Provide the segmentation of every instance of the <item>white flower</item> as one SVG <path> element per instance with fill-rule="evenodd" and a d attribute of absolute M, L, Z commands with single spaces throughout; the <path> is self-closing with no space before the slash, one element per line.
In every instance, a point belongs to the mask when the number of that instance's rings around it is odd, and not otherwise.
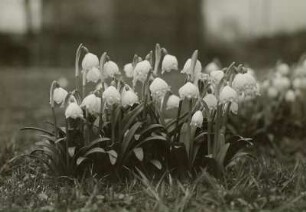
<path fill-rule="evenodd" d="M 58 103 L 56 104 L 60 104 L 64 103 L 66 97 L 68 93 L 66 90 L 60 87 L 56 88 L 53 91 L 53 98 L 54 102 Z"/>
<path fill-rule="evenodd" d="M 95 115 L 99 113 L 100 113 L 101 103 L 101 98 L 100 98 L 93 94 L 89 94 L 91 95 L 86 96 L 83 100 L 81 104 L 81 107 L 85 107 L 90 114 Z"/>
<path fill-rule="evenodd" d="M 139 81 L 143 83 L 146 81 L 147 77 L 148 74 L 152 67 L 148 60 L 144 60 L 136 64 L 133 74 L 133 84 L 136 85 L 136 82 Z"/>
<path fill-rule="evenodd" d="M 64 77 L 60 77 L 57 81 L 60 86 L 60 87 L 65 88 L 67 87 L 69 83 L 67 79 Z"/>
<path fill-rule="evenodd" d="M 103 71 L 105 75 L 106 79 L 108 77 L 112 78 L 116 75 L 119 75 L 120 74 L 118 65 L 114 62 L 113 61 L 109 61 L 105 63 L 104 66 Z"/>
<path fill-rule="evenodd" d="M 299 78 L 295 78 L 292 83 L 293 87 L 293 88 L 298 89 L 301 87 L 301 79 Z"/>
<path fill-rule="evenodd" d="M 82 66 L 83 70 L 88 70 L 92 68 L 93 67 L 98 67 L 99 65 L 99 60 L 97 56 L 91 53 L 87 53 L 84 57 L 82 61 Z"/>
<path fill-rule="evenodd" d="M 111 106 L 115 104 L 119 104 L 121 99 L 120 96 L 120 94 L 117 89 L 113 86 L 109 86 L 103 93 L 102 97 L 104 101 L 105 101 L 107 105 Z"/>
<path fill-rule="evenodd" d="M 272 82 L 273 85 L 277 90 L 282 91 L 288 89 L 290 86 L 290 80 L 286 77 L 280 76 L 278 76 L 274 78 Z"/>
<path fill-rule="evenodd" d="M 178 62 L 176 57 L 172 55 L 168 54 L 164 56 L 162 63 L 162 75 L 165 72 L 169 72 L 173 70 L 178 70 Z"/>
<path fill-rule="evenodd" d="M 173 94 L 168 98 L 168 100 L 166 106 L 166 110 L 171 110 L 169 109 L 178 108 L 179 106 L 180 98 L 177 96 Z"/>
<path fill-rule="evenodd" d="M 164 95 L 170 90 L 168 85 L 163 79 L 159 78 L 155 78 L 151 84 L 150 84 L 149 88 L 151 92 L 153 99 L 157 100 L 163 98 Z"/>
<path fill-rule="evenodd" d="M 210 74 L 210 78 L 213 85 L 218 85 L 223 78 L 224 76 L 224 72 L 220 70 L 216 70 L 218 71 L 212 71 Z"/>
<path fill-rule="evenodd" d="M 237 93 L 234 89 L 227 85 L 227 86 L 224 87 L 221 91 L 219 97 L 219 99 L 221 103 L 236 102 L 238 99 L 238 97 Z"/>
<path fill-rule="evenodd" d="M 202 126 L 203 122 L 203 115 L 201 111 L 199 110 L 197 111 L 193 114 L 193 115 L 191 119 L 191 123 L 190 124 L 191 126 L 195 126 L 200 128 Z"/>
<path fill-rule="evenodd" d="M 257 90 L 257 84 L 255 79 L 251 74 L 247 73 L 238 73 L 234 78 L 233 82 L 232 83 L 232 87 L 237 91 L 239 95 L 243 94 L 246 96 L 254 96 L 258 93 Z"/>
<path fill-rule="evenodd" d="M 290 68 L 288 65 L 289 64 L 284 63 L 280 63 L 282 64 L 277 65 L 276 71 L 282 75 L 284 76 L 289 74 Z"/>
<path fill-rule="evenodd" d="M 210 74 L 212 71 L 216 71 L 220 69 L 216 63 L 215 62 L 212 62 L 208 63 L 205 67 L 205 69 L 204 69 L 206 73 Z"/>
<path fill-rule="evenodd" d="M 268 89 L 270 86 L 270 81 L 268 80 L 266 80 L 262 82 L 261 88 L 264 90 Z"/>
<path fill-rule="evenodd" d="M 190 72 L 192 71 L 190 65 L 191 67 L 191 59 L 188 59 L 185 64 L 182 71 L 181 72 L 181 73 L 185 73 L 185 74 L 189 75 L 193 74 Z M 194 71 L 194 74 L 199 73 L 202 71 L 202 66 L 200 61 L 198 60 L 197 59 Z"/>
<path fill-rule="evenodd" d="M 187 82 L 186 84 L 179 89 L 179 95 L 182 100 L 186 98 L 190 99 L 193 98 L 198 98 L 199 96 L 199 91 L 198 87 L 190 82 Z"/>
<path fill-rule="evenodd" d="M 96 83 L 100 78 L 100 70 L 96 67 L 91 67 L 93 68 L 89 69 L 86 75 L 86 78 L 87 82 L 92 82 Z"/>
<path fill-rule="evenodd" d="M 65 114 L 66 119 L 70 118 L 75 119 L 79 118 L 83 118 L 83 112 L 80 106 L 75 102 L 71 102 L 66 109 Z"/>
<path fill-rule="evenodd" d="M 139 100 L 139 99 L 136 93 L 131 89 L 127 90 L 125 88 L 122 90 L 121 97 L 121 104 L 123 107 L 132 106 L 140 101 Z"/>
<path fill-rule="evenodd" d="M 132 64 L 133 63 L 129 63 L 125 65 L 124 66 L 124 71 L 127 78 L 132 78 L 133 76 L 133 69 L 134 71 Z"/>
<path fill-rule="evenodd" d="M 287 102 L 294 102 L 296 98 L 296 95 L 294 91 L 293 90 L 289 90 L 286 92 L 285 99 Z"/>
<path fill-rule="evenodd" d="M 216 109 L 217 105 L 217 97 L 216 99 L 215 95 L 211 94 L 206 94 L 204 98 L 203 99 L 203 100 L 207 105 L 210 111 L 211 110 Z"/>
<path fill-rule="evenodd" d="M 271 98 L 273 98 L 277 97 L 278 93 L 278 91 L 275 87 L 271 86 L 272 87 L 269 87 L 267 91 L 267 95 Z"/>
<path fill-rule="evenodd" d="M 238 103 L 234 102 L 232 102 L 230 106 L 230 111 L 235 114 L 238 114 Z"/>

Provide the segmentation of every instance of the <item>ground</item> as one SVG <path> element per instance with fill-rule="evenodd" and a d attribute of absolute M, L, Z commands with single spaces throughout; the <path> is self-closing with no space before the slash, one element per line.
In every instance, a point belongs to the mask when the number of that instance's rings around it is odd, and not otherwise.
<path fill-rule="evenodd" d="M 73 70 L 65 69 L 24 69 L 19 70 L 5 69 L 0 71 L 0 94 L 1 98 L 0 113 L 0 210 L 56 211 L 60 210 L 99 211 L 231 211 L 306 211 L 306 171 L 305 156 L 297 149 L 302 147 L 306 139 L 297 140 L 283 137 L 279 142 L 285 143 L 274 148 L 270 145 L 255 145 L 251 151 L 254 157 L 239 162 L 234 166 L 229 168 L 223 178 L 216 179 L 207 174 L 203 174 L 193 181 L 176 180 L 166 174 L 161 181 L 157 179 L 150 181 L 144 178 L 136 177 L 128 182 L 118 182 L 110 184 L 101 179 L 100 180 L 92 178 L 80 181 L 63 178 L 53 178 L 46 175 L 44 171 L 37 168 L 34 163 L 24 158 L 19 158 L 16 162 L 8 163 L 12 157 L 22 154 L 34 144 L 36 138 L 31 134 L 18 131 L 23 126 L 47 126 L 42 120 L 51 120 L 51 113 L 48 103 L 49 84 L 63 75 L 69 79 L 73 78 Z M 287 146 L 292 146 L 289 152 Z"/>

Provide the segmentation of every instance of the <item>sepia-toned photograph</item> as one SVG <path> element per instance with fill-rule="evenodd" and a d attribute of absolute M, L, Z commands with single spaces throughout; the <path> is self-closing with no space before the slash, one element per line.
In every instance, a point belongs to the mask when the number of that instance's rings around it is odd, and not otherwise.
<path fill-rule="evenodd" d="M 167 212 L 200 211 L 306 211 L 306 0 L 300 0 L 0 0 L 0 211 L 119 211 Z"/>

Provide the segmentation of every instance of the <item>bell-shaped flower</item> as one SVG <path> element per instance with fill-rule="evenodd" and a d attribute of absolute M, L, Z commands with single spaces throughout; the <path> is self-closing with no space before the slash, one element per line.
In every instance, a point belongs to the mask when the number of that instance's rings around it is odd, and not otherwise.
<path fill-rule="evenodd" d="M 86 74 L 86 78 L 87 82 L 92 82 L 97 83 L 98 81 L 99 79 L 100 81 L 100 70 L 96 67 L 92 67 L 91 70 L 90 68 Z"/>
<path fill-rule="evenodd" d="M 132 63 L 127 63 L 129 64 L 124 65 L 124 71 L 127 78 L 133 78 L 133 73 L 134 69 L 133 68 Z"/>
<path fill-rule="evenodd" d="M 115 104 L 119 104 L 121 100 L 121 96 L 118 90 L 113 86 L 109 86 L 109 88 L 108 86 L 104 92 L 103 91 L 102 97 L 104 101 L 105 101 L 108 106 L 111 106 Z"/>
<path fill-rule="evenodd" d="M 124 87 L 121 94 L 121 104 L 123 107 L 132 106 L 137 103 L 139 103 L 139 99 L 136 93 L 131 89 L 127 90 Z"/>
<path fill-rule="evenodd" d="M 252 75 L 247 72 L 248 73 L 238 73 L 234 78 L 232 83 L 232 87 L 236 90 L 239 95 L 245 94 L 243 95 L 247 96 L 255 96 L 257 93 L 257 84 L 255 79 Z"/>
<path fill-rule="evenodd" d="M 68 93 L 66 90 L 60 87 L 58 87 L 54 89 L 53 92 L 53 98 L 54 102 L 58 103 L 56 104 L 60 104 L 64 103 L 66 97 Z"/>
<path fill-rule="evenodd" d="M 288 90 L 285 95 L 285 100 L 288 102 L 295 102 L 296 98 L 296 95 L 294 91 L 292 90 Z"/>
<path fill-rule="evenodd" d="M 182 100 L 186 98 L 188 99 L 197 98 L 199 97 L 199 90 L 197 86 L 190 82 L 187 82 L 186 84 L 182 86 L 179 90 L 179 95 Z"/>
<path fill-rule="evenodd" d="M 209 63 L 205 66 L 204 71 L 208 74 L 209 74 L 213 71 L 215 71 L 220 70 L 219 66 L 214 62 L 211 62 Z"/>
<path fill-rule="evenodd" d="M 176 57 L 172 55 L 168 54 L 164 56 L 162 63 L 162 75 L 165 72 L 169 72 L 173 70 L 178 70 L 178 62 Z"/>
<path fill-rule="evenodd" d="M 119 69 L 118 65 L 114 62 L 113 61 L 109 61 L 104 64 L 103 73 L 105 76 L 105 78 L 109 78 L 108 77 L 112 78 L 116 75 L 120 75 Z"/>
<path fill-rule="evenodd" d="M 230 106 L 230 111 L 235 114 L 237 115 L 238 113 L 238 103 L 236 102 L 232 102 Z"/>
<path fill-rule="evenodd" d="M 214 86 L 218 85 L 223 78 L 224 76 L 224 72 L 220 70 L 218 70 L 210 72 L 210 77 L 211 81 Z"/>
<path fill-rule="evenodd" d="M 236 102 L 238 101 L 238 97 L 237 93 L 234 89 L 227 85 L 227 86 L 224 87 L 221 91 L 219 97 L 219 99 L 221 103 Z"/>
<path fill-rule="evenodd" d="M 274 87 L 272 86 L 268 88 L 267 93 L 268 97 L 273 98 L 277 97 L 278 95 L 278 90 Z"/>
<path fill-rule="evenodd" d="M 79 118 L 83 118 L 83 111 L 79 105 L 74 101 L 74 102 L 69 103 L 69 104 L 65 111 L 65 115 L 66 119 L 70 118 L 75 119 Z"/>
<path fill-rule="evenodd" d="M 170 89 L 168 85 L 163 79 L 159 78 L 155 78 L 151 84 L 150 84 L 149 88 L 151 92 L 153 99 L 158 100 L 162 99 L 164 96 Z"/>
<path fill-rule="evenodd" d="M 217 99 L 215 95 L 211 94 L 206 94 L 204 98 L 203 99 L 203 100 L 207 105 L 210 111 L 211 110 L 212 110 L 217 108 Z"/>
<path fill-rule="evenodd" d="M 282 75 L 284 76 L 288 75 L 290 71 L 290 67 L 287 65 L 289 64 L 283 63 L 279 64 L 278 64 L 276 68 L 276 71 Z"/>
<path fill-rule="evenodd" d="M 99 60 L 97 56 L 91 53 L 87 53 L 84 57 L 82 61 L 82 66 L 83 70 L 89 70 L 94 67 L 98 67 L 99 65 Z"/>
<path fill-rule="evenodd" d="M 204 117 L 203 119 L 203 115 L 201 111 L 199 110 L 197 111 L 193 114 L 193 115 L 191 119 L 191 122 L 190 124 L 191 126 L 200 127 L 198 128 L 202 127 Z"/>
<path fill-rule="evenodd" d="M 133 84 L 136 85 L 136 82 L 139 81 L 143 83 L 146 81 L 148 74 L 152 67 L 148 60 L 144 60 L 136 64 L 135 69 L 134 67 L 133 78 Z"/>
<path fill-rule="evenodd" d="M 67 79 L 68 78 L 62 77 L 60 77 L 57 81 L 60 86 L 60 87 L 65 88 L 67 87 L 69 83 Z"/>
<path fill-rule="evenodd" d="M 193 74 L 190 72 L 192 72 L 191 67 L 191 59 L 189 58 L 186 62 L 184 66 L 182 71 L 180 72 L 188 75 L 189 75 Z M 200 61 L 198 60 L 197 59 L 194 71 L 194 74 L 199 73 L 202 71 L 202 66 Z"/>
<path fill-rule="evenodd" d="M 174 108 L 178 108 L 179 106 L 180 99 L 177 95 L 171 94 L 173 95 L 170 95 L 166 104 L 166 110 L 169 110 Z"/>
<path fill-rule="evenodd" d="M 101 105 L 101 98 L 97 97 L 95 94 L 91 94 L 87 96 L 82 100 L 81 107 L 85 107 L 85 108 L 90 114 L 95 115 L 99 114 L 100 113 Z"/>
<path fill-rule="evenodd" d="M 283 91 L 289 88 L 290 86 L 290 80 L 286 77 L 282 76 L 278 76 L 274 78 L 272 82 L 273 86 L 279 91 Z"/>

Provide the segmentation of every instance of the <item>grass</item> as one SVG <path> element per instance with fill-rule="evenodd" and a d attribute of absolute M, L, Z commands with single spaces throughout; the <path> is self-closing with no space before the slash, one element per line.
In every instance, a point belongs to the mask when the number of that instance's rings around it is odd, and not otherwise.
<path fill-rule="evenodd" d="M 256 157 L 241 161 L 226 171 L 225 177 L 216 180 L 205 172 L 193 181 L 176 180 L 166 173 L 162 179 L 149 179 L 138 172 L 131 181 L 111 183 L 107 182 L 103 179 L 90 178 L 82 181 L 64 178 L 50 178 L 46 173 L 35 166 L 36 161 L 22 158 L 10 163 L 10 159 L 30 148 L 36 138 L 26 133 L 19 133 L 18 129 L 24 126 L 41 126 L 41 120 L 51 119 L 51 112 L 48 103 L 48 95 L 49 85 L 52 80 L 64 75 L 71 79 L 73 72 L 69 70 L 14 70 L 6 69 L 1 72 L 0 83 L 0 95 L 2 99 L 0 109 L 0 210 L 6 211 L 10 210 L 49 211 L 68 210 L 91 211 L 223 211 L 301 211 L 306 210 L 306 175 L 305 152 L 303 148 L 305 140 L 293 140 L 289 138 L 284 138 L 276 144 L 277 148 L 273 148 L 269 145 L 263 146 L 254 146 L 253 153 Z"/>

